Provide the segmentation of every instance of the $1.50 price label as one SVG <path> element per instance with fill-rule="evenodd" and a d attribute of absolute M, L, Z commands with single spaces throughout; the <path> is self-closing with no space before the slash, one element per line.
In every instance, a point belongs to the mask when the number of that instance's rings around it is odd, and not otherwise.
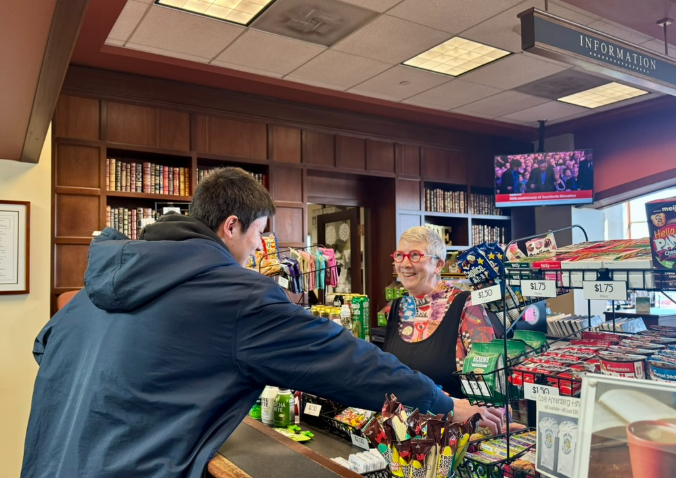
<path fill-rule="evenodd" d="M 471 291 L 472 304 L 477 305 L 495 301 L 502 299 L 501 288 L 500 284 L 478 290 Z"/>
<path fill-rule="evenodd" d="M 365 438 L 352 433 L 350 434 L 352 443 L 356 446 L 362 448 L 366 450 L 369 450 L 369 441 Z"/>
<path fill-rule="evenodd" d="M 529 400 L 537 400 L 538 395 L 559 396 L 559 389 L 554 387 L 542 385 L 532 384 L 524 384 L 524 397 Z"/>
<path fill-rule="evenodd" d="M 312 403 L 306 403 L 305 407 L 304 408 L 304 414 L 313 416 L 317 417 L 320 415 L 321 409 L 321 405 Z"/>
<path fill-rule="evenodd" d="M 584 297 L 587 300 L 591 299 L 610 300 L 627 300 L 627 289 L 626 282 L 620 281 L 583 281 Z"/>
<path fill-rule="evenodd" d="M 521 280 L 521 295 L 527 297 L 543 297 L 547 298 L 556 297 L 556 282 L 553 280 Z"/>

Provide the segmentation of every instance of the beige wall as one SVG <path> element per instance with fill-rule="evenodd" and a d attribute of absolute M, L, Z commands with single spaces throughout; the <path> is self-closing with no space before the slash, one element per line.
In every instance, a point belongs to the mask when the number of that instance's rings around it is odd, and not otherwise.
<path fill-rule="evenodd" d="M 0 475 L 10 478 L 19 477 L 25 434 L 34 382 L 37 371 L 37 365 L 32 356 L 32 347 L 36 335 L 49 318 L 50 306 L 49 300 L 50 288 L 49 272 L 50 254 L 51 190 L 50 186 L 51 168 L 51 132 L 50 128 L 38 165 L 28 164 L 0 159 L 0 200 L 30 201 L 31 214 L 30 221 L 30 294 L 12 296 L 0 295 Z"/>

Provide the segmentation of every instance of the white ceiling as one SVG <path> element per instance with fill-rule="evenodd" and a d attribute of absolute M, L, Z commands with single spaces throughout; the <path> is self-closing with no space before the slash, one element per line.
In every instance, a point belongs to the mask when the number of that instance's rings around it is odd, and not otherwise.
<path fill-rule="evenodd" d="M 549 124 L 571 119 L 622 106 L 629 101 L 591 110 L 510 90 L 568 69 L 568 65 L 522 52 L 518 13 L 532 7 L 544 9 L 544 0 L 315 0 L 314 4 L 340 1 L 378 12 L 374 18 L 329 48 L 257 30 L 254 23 L 248 28 L 155 5 L 153 0 L 129 0 L 106 40 L 107 44 L 286 80 L 364 96 L 516 124 L 536 126 L 538 119 L 547 119 Z M 513 54 L 457 78 L 403 66 L 402 62 L 457 35 L 509 51 Z M 664 51 L 664 42 L 557 0 L 549 0 L 549 12 L 660 52 Z M 635 103 L 660 96 L 652 93 L 630 101 Z M 670 47 L 670 55 L 676 57 L 676 47 Z"/>

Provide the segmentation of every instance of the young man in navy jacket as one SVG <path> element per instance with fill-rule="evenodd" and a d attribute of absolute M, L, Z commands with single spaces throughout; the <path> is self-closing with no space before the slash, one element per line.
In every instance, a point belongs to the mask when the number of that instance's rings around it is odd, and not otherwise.
<path fill-rule="evenodd" d="M 168 215 L 143 230 L 141 241 L 132 241 L 109 227 L 91 243 L 84 289 L 47 323 L 36 339 L 33 353 L 40 367 L 35 384 L 21 476 L 25 478 L 130 477 L 201 478 L 210 459 L 247 414 L 266 384 L 299 389 L 347 404 L 378 411 L 386 393 L 394 393 L 405 404 L 438 414 L 454 410 L 454 401 L 439 391 L 431 380 L 330 321 L 315 317 L 290 301 L 274 280 L 243 267 L 259 245 L 269 217 L 275 213 L 275 205 L 266 189 L 240 168 L 224 168 L 212 173 L 200 183 L 191 205 L 191 216 Z M 495 431 L 501 426 L 501 413 L 472 406 L 460 399 L 455 402 L 455 419 L 459 421 L 478 411 Z"/>

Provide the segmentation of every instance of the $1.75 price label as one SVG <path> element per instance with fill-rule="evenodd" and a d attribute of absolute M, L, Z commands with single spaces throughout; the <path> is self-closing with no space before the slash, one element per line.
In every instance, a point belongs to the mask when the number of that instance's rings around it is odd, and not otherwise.
<path fill-rule="evenodd" d="M 521 295 L 527 297 L 543 297 L 547 298 L 556 297 L 556 282 L 553 280 L 521 280 Z"/>
<path fill-rule="evenodd" d="M 627 300 L 627 289 L 626 282 L 620 281 L 583 281 L 584 297 L 587 300 L 591 299 L 610 300 Z"/>
<path fill-rule="evenodd" d="M 559 389 L 555 387 L 533 384 L 524 384 L 524 397 L 529 400 L 533 400 L 537 401 L 537 397 L 540 395 L 559 396 Z"/>
<path fill-rule="evenodd" d="M 502 299 L 501 288 L 500 284 L 478 290 L 471 291 L 471 296 L 472 304 L 475 305 L 482 304 Z"/>

